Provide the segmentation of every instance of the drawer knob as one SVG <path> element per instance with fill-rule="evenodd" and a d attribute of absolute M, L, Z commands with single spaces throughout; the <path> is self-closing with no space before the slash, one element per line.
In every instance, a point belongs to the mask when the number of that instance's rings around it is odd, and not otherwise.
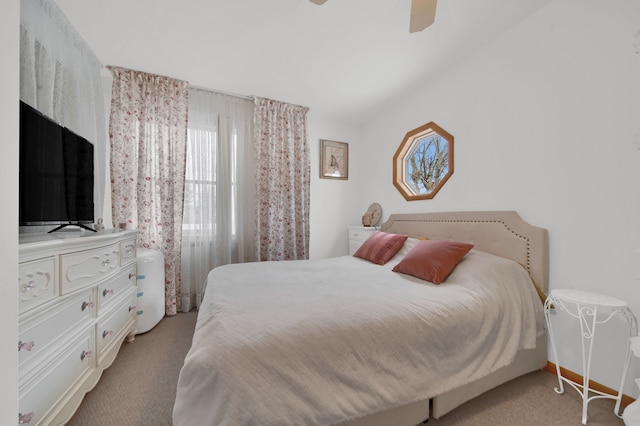
<path fill-rule="evenodd" d="M 136 276 L 137 275 L 133 273 L 129 273 L 129 279 L 130 279 Z"/>
<path fill-rule="evenodd" d="M 103 293 L 103 297 L 107 297 L 105 296 L 109 295 L 113 294 L 113 289 L 104 289 L 102 295 Z"/>
<path fill-rule="evenodd" d="M 84 301 L 81 306 L 81 310 L 84 312 L 87 308 L 93 308 L 94 306 L 94 302 L 91 301 L 89 302 Z"/>
<path fill-rule="evenodd" d="M 129 306 L 128 311 L 130 312 L 136 309 L 136 306 Z"/>
<path fill-rule="evenodd" d="M 27 351 L 31 351 L 35 345 L 35 343 L 34 341 L 26 342 L 19 341 L 18 344 L 18 351 L 22 351 L 23 350 Z"/>
<path fill-rule="evenodd" d="M 83 350 L 80 356 L 81 361 L 84 361 L 85 358 L 89 358 L 93 356 L 92 351 L 85 351 Z"/>
<path fill-rule="evenodd" d="M 109 259 L 105 259 L 102 263 L 103 268 L 104 267 L 106 267 L 110 264 L 110 260 Z"/>
<path fill-rule="evenodd" d="M 104 331 L 103 331 L 102 335 L 103 339 L 107 337 L 109 337 L 113 335 L 113 331 L 111 330 L 106 330 Z"/>
<path fill-rule="evenodd" d="M 25 424 L 30 423 L 34 416 L 34 412 L 32 412 L 25 414 L 19 413 L 19 420 L 18 424 Z"/>

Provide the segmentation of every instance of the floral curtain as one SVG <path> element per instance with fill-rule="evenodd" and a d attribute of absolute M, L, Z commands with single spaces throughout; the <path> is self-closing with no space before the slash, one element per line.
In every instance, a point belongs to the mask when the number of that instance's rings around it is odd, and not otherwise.
<path fill-rule="evenodd" d="M 188 82 L 116 67 L 109 67 L 114 77 L 112 92 L 111 113 L 109 131 L 111 146 L 112 211 L 114 224 L 138 230 L 138 246 L 159 250 L 164 254 L 165 266 L 165 311 L 167 315 L 175 315 L 180 308 L 180 288 L 181 242 L 187 130 L 188 93 Z"/>
<path fill-rule="evenodd" d="M 256 161 L 256 213 L 257 219 L 256 242 L 256 259 L 263 261 L 268 260 L 282 260 L 307 259 L 309 254 L 310 161 L 307 131 L 307 116 L 308 108 L 256 97 L 254 117 L 254 137 Z"/>
<path fill-rule="evenodd" d="M 255 233 L 254 198 L 253 114 L 254 106 L 253 100 L 192 88 L 189 94 L 189 113 L 187 157 L 182 244 L 182 311 L 187 312 L 193 307 L 200 306 L 208 273 L 215 267 L 231 263 L 254 261 L 254 237 Z"/>

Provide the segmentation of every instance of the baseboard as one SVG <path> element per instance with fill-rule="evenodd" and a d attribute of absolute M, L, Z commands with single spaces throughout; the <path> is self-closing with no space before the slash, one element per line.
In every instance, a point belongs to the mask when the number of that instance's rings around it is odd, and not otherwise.
<path fill-rule="evenodd" d="M 577 383 L 583 383 L 584 379 L 582 375 L 576 373 L 570 370 L 560 367 L 560 372 L 562 376 L 568 379 Z M 611 395 L 616 395 L 617 391 L 592 380 L 589 380 L 589 388 L 601 392 Z M 627 395 L 623 394 L 621 401 L 621 406 L 625 407 L 635 401 L 635 399 Z M 556 365 L 548 360 L 546 367 L 545 366 L 544 370 L 556 375 Z"/>

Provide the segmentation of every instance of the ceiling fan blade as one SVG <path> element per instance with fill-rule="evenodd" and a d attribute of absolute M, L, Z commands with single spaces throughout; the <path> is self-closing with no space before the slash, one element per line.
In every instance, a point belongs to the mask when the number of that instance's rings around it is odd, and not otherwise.
<path fill-rule="evenodd" d="M 321 5 L 325 3 L 328 0 L 309 0 L 313 3 L 317 5 Z"/>
<path fill-rule="evenodd" d="M 437 0 L 412 0 L 411 6 L 410 27 L 410 33 L 418 32 L 428 27 L 434 22 L 436 9 Z"/>

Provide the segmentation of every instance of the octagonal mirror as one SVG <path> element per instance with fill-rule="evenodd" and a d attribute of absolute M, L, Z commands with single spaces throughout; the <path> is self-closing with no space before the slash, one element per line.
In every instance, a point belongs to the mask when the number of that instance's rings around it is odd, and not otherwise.
<path fill-rule="evenodd" d="M 432 121 L 422 126 L 408 132 L 400 145 L 393 158 L 393 183 L 406 200 L 432 199 L 453 173 L 453 136 Z"/>

